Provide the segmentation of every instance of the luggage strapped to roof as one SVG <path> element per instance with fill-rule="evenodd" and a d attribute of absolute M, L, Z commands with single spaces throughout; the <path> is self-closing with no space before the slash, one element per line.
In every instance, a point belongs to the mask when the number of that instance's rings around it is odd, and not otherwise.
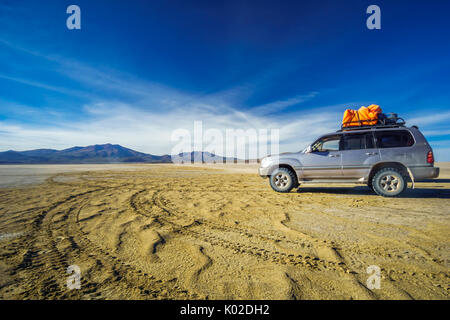
<path fill-rule="evenodd" d="M 405 122 L 403 118 L 398 117 L 397 113 L 388 113 L 384 114 L 379 106 L 373 104 L 367 107 L 362 106 L 361 108 L 357 110 L 349 109 L 345 110 L 341 126 L 341 130 L 350 130 L 355 129 L 379 127 L 388 126 L 404 126 Z"/>

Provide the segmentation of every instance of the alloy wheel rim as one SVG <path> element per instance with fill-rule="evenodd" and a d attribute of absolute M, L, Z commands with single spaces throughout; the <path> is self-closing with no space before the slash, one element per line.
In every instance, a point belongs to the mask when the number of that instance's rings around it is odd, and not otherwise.
<path fill-rule="evenodd" d="M 380 185 L 383 190 L 387 192 L 394 192 L 398 190 L 401 184 L 399 177 L 395 175 L 389 174 L 385 174 L 387 175 L 382 176 L 380 180 Z"/>
<path fill-rule="evenodd" d="M 280 188 L 284 188 L 288 185 L 289 181 L 289 178 L 287 174 L 281 173 L 279 173 L 275 175 L 274 182 L 275 185 Z"/>

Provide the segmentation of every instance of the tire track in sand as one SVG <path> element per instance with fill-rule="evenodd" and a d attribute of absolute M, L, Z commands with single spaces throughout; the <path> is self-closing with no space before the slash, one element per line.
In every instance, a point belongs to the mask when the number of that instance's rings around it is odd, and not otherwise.
<path fill-rule="evenodd" d="M 323 270 L 321 269 L 334 270 L 340 272 L 347 272 L 345 266 L 334 261 L 328 261 L 316 257 L 304 256 L 300 254 L 295 254 L 291 252 L 270 250 L 257 245 L 226 239 L 211 232 L 211 226 L 216 227 L 220 230 L 234 233 L 239 236 L 251 233 L 243 228 L 233 231 L 231 227 L 221 228 L 214 224 L 204 220 L 200 221 L 192 218 L 180 217 L 175 210 L 167 207 L 165 203 L 161 200 L 160 191 L 153 192 L 151 203 L 141 201 L 140 197 L 149 190 L 143 189 L 134 193 L 129 200 L 130 206 L 136 213 L 147 217 L 171 227 L 171 232 L 175 234 L 180 234 L 188 237 L 194 240 L 200 240 L 208 243 L 214 246 L 217 245 L 234 252 L 238 254 L 246 254 L 256 258 L 282 265 L 303 266 L 315 270 Z M 270 238 L 279 241 L 284 241 L 283 238 L 270 235 Z M 262 235 L 261 239 L 268 239 L 269 235 Z M 182 225 L 179 220 L 187 222 Z"/>
<path fill-rule="evenodd" d="M 101 294 L 98 290 L 105 286 L 112 287 L 115 282 L 122 286 L 126 282 L 129 289 L 134 291 L 139 290 L 138 296 L 142 299 L 149 298 L 178 298 L 185 299 L 190 296 L 186 290 L 178 289 L 173 286 L 169 286 L 129 264 L 93 242 L 88 237 L 79 227 L 79 213 L 91 197 L 98 197 L 100 192 L 118 189 L 124 186 L 116 186 L 114 187 L 103 187 L 74 194 L 54 203 L 38 214 L 32 223 L 32 231 L 26 239 L 26 249 L 21 262 L 13 269 L 13 274 L 19 273 L 23 277 L 27 279 L 24 289 L 18 294 L 18 298 L 27 299 L 66 299 L 95 298 Z M 81 290 L 67 290 L 65 283 L 68 276 L 66 272 L 69 262 L 84 261 L 93 261 L 97 267 L 91 272 L 112 273 L 110 277 L 101 283 L 89 282 L 90 274 L 83 274 L 81 280 Z"/>

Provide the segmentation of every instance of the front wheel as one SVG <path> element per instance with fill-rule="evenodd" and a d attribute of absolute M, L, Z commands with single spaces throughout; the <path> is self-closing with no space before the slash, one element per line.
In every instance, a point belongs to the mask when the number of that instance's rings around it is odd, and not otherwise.
<path fill-rule="evenodd" d="M 406 179 L 398 169 L 394 168 L 385 168 L 378 171 L 374 176 L 372 180 L 372 187 L 375 192 L 379 195 L 387 197 L 392 197 L 400 195 L 406 188 Z"/>
<path fill-rule="evenodd" d="M 271 174 L 270 179 L 270 184 L 273 190 L 279 192 L 283 193 L 287 193 L 291 191 L 296 185 L 297 187 L 297 178 L 295 174 L 292 170 L 285 168 L 278 168 Z"/>

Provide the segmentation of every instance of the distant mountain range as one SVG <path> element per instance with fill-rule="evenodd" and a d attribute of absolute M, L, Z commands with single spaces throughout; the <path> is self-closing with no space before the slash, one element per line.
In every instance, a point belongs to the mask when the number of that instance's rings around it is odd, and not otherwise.
<path fill-rule="evenodd" d="M 170 155 L 164 155 L 160 156 L 138 152 L 128 148 L 115 144 L 103 144 L 101 145 L 93 145 L 85 147 L 74 147 L 62 150 L 46 149 L 40 149 L 25 151 L 11 151 L 0 152 L 0 164 L 94 164 L 117 163 L 171 163 L 172 159 Z M 195 151 L 195 152 L 180 154 L 174 158 L 174 162 L 191 162 L 191 160 L 198 162 L 221 162 L 225 159 L 231 159 L 215 155 L 208 152 Z"/>

